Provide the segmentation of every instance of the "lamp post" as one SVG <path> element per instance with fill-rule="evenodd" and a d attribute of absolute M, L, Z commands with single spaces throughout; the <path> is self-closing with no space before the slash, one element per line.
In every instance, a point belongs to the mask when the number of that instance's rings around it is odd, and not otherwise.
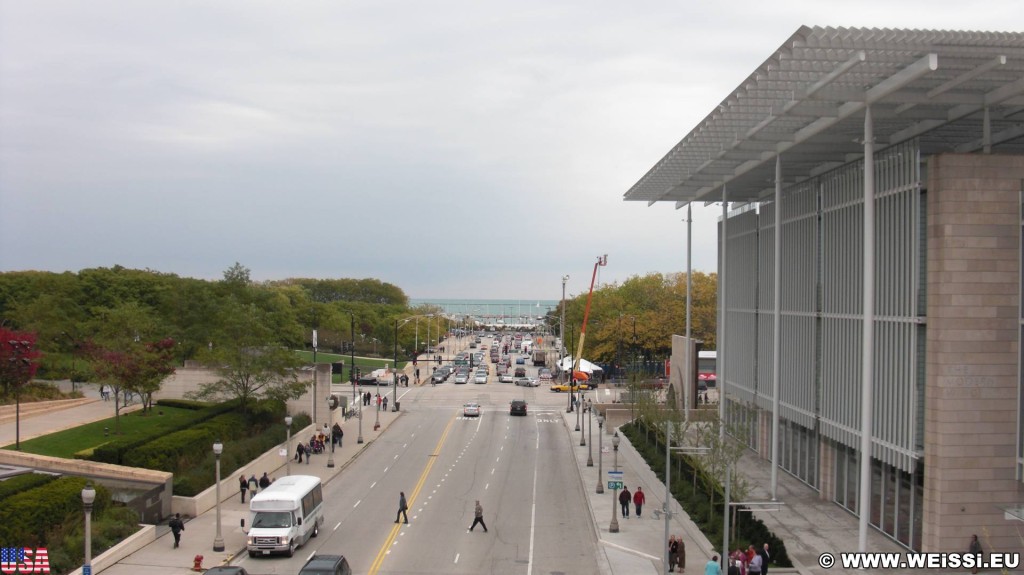
<path fill-rule="evenodd" d="M 567 380 L 569 384 L 569 392 L 567 412 L 573 412 L 573 401 L 574 397 L 573 388 L 575 384 L 575 366 L 576 368 L 575 360 L 570 362 Z M 570 349 L 575 348 L 574 335 L 574 326 L 570 326 Z M 578 430 L 578 425 L 576 429 Z"/>
<path fill-rule="evenodd" d="M 87 481 L 86 485 L 81 492 L 81 496 L 83 504 L 85 520 L 84 562 L 83 569 L 83 575 L 91 575 L 91 560 L 92 556 L 91 549 L 91 515 L 96 494 L 91 481 Z"/>
<path fill-rule="evenodd" d="M 671 451 L 677 451 L 692 454 L 705 454 L 710 452 L 710 449 L 706 447 L 699 447 L 683 446 L 675 448 L 671 447 L 671 435 L 672 421 L 666 421 L 666 463 L 665 480 L 666 490 L 664 502 L 665 526 L 665 540 L 668 541 L 670 526 L 670 521 L 672 513 L 671 508 L 672 495 L 670 490 L 671 480 Z M 663 553 L 663 558 L 666 574 L 671 567 L 667 546 Z M 724 556 L 728 557 L 728 550 L 725 546 Z"/>
<path fill-rule="evenodd" d="M 577 409 L 577 430 L 581 432 L 580 441 L 580 446 L 587 446 L 586 437 L 584 433 L 586 424 L 586 420 L 582 420 L 583 428 L 580 427 L 580 421 L 582 418 L 582 412 L 584 411 L 585 401 L 584 396 L 581 391 L 578 396 L 580 409 Z"/>
<path fill-rule="evenodd" d="M 290 452 L 290 432 L 293 419 L 290 415 L 285 417 L 286 429 L 286 447 L 285 451 L 286 465 L 286 475 L 290 475 L 290 463 L 291 459 Z"/>
<path fill-rule="evenodd" d="M 328 468 L 334 468 L 335 466 L 334 456 L 335 446 L 335 438 L 333 437 L 334 409 L 332 409 L 332 399 L 329 395 L 327 399 L 328 409 L 328 416 L 331 427 L 328 427 L 328 424 L 324 423 L 324 436 L 330 438 L 331 444 L 327 465 Z M 336 410 L 336 403 L 334 407 Z"/>
<path fill-rule="evenodd" d="M 603 450 L 603 431 L 604 415 L 599 413 L 597 416 L 599 427 L 599 449 L 598 468 L 599 466 L 598 479 L 596 489 L 596 494 L 604 494 L 604 486 L 602 481 L 603 477 L 603 458 L 602 454 Z"/>
<path fill-rule="evenodd" d="M 350 368 L 350 377 L 352 381 L 353 391 L 353 406 L 356 406 L 356 392 L 358 381 L 355 375 L 354 346 L 355 328 L 354 314 L 350 314 L 351 322 L 350 326 L 351 332 L 351 339 L 352 343 L 350 351 L 350 359 L 351 363 Z M 361 444 L 364 443 L 362 432 L 362 409 L 360 407 L 358 419 L 359 419 L 359 427 L 358 431 L 357 444 Z M 360 406 L 362 403 L 360 399 Z"/>
<path fill-rule="evenodd" d="M 593 449 L 592 438 L 593 412 L 592 401 L 588 399 L 588 405 L 587 409 L 588 415 L 587 422 L 588 420 L 588 433 L 589 437 L 588 456 L 587 467 L 593 467 L 592 447 Z M 599 475 L 599 484 L 600 482 L 600 473 Z"/>
<path fill-rule="evenodd" d="M 613 497 L 612 516 L 609 528 L 609 533 L 619 533 L 619 527 L 617 519 L 617 508 L 618 500 L 617 487 L 613 487 Z M 614 469 L 618 471 L 617 460 L 617 453 L 620 440 L 617 430 L 612 439 L 614 454 Z"/>
<path fill-rule="evenodd" d="M 564 275 L 562 278 L 562 296 L 561 309 L 560 336 L 561 352 L 559 365 L 561 366 L 561 362 L 564 362 L 565 354 L 565 343 L 564 339 L 565 331 L 565 316 L 566 314 L 565 299 L 566 284 L 569 279 L 570 275 Z"/>
<path fill-rule="evenodd" d="M 218 439 L 213 445 L 213 451 L 215 455 L 215 484 L 216 506 L 216 533 L 213 545 L 213 552 L 223 552 L 225 549 L 225 544 L 222 537 L 221 526 L 221 506 L 220 485 L 221 481 L 220 476 L 220 457 L 223 450 L 223 443 Z"/>

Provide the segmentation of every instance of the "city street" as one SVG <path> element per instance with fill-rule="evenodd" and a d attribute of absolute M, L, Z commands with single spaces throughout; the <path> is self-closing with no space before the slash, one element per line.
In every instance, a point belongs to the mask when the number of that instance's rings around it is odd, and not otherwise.
<path fill-rule="evenodd" d="M 326 519 L 319 536 L 297 551 L 294 557 L 242 558 L 234 562 L 257 574 L 296 573 L 312 553 L 345 555 L 356 573 L 434 572 L 439 573 L 598 572 L 595 530 L 559 410 L 565 410 L 567 395 L 553 393 L 546 387 L 521 387 L 498 382 L 492 364 L 487 385 L 446 383 L 399 389 L 403 414 L 378 441 L 374 442 L 325 487 Z M 400 494 L 404 490 L 409 503 L 409 524 L 394 524 Z M 468 533 L 478 498 L 483 506 L 487 533 L 480 527 Z M 509 416 L 509 401 L 524 398 L 528 404 L 527 417 Z M 470 400 L 481 404 L 480 417 L 464 418 L 461 406 Z M 528 365 L 528 371 L 535 376 L 536 368 Z"/>

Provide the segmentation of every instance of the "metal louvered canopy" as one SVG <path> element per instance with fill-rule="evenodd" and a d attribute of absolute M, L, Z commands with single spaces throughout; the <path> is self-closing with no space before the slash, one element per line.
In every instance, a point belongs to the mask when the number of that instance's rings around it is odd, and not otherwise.
<path fill-rule="evenodd" d="M 691 201 L 720 201 L 724 185 L 729 201 L 755 201 L 774 190 L 775 157 L 782 156 L 784 186 L 806 179 L 863 156 L 864 110 L 870 104 L 877 150 L 917 137 L 923 153 L 981 151 L 988 143 L 993 153 L 1024 154 L 1024 33 L 1004 33 L 802 27 L 624 194 L 625 201 L 675 202 L 677 208 Z"/>

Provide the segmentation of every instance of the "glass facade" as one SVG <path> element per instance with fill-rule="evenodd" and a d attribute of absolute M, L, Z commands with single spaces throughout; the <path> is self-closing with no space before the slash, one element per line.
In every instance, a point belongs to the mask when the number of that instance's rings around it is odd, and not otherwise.
<path fill-rule="evenodd" d="M 871 465 L 871 492 L 870 525 L 908 548 L 916 550 L 921 550 L 921 528 L 923 505 L 923 464 L 919 462 L 914 473 L 908 473 L 873 458 Z M 857 502 L 860 472 L 858 451 L 836 443 L 835 473 L 834 478 L 835 502 L 857 515 L 860 511 Z"/>

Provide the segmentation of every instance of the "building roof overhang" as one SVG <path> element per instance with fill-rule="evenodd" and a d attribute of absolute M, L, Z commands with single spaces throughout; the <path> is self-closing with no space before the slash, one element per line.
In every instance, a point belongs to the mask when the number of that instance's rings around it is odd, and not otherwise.
<path fill-rule="evenodd" d="M 805 180 L 863 156 L 864 114 L 870 105 L 876 150 L 918 137 L 923 154 L 981 151 L 987 143 L 994 153 L 1024 154 L 1024 33 L 1007 33 L 802 27 L 624 194 L 625 201 L 674 202 L 678 209 L 690 202 L 721 201 L 724 187 L 728 201 L 747 202 L 758 201 L 774 191 L 776 158 L 780 156 L 784 186 Z"/>

